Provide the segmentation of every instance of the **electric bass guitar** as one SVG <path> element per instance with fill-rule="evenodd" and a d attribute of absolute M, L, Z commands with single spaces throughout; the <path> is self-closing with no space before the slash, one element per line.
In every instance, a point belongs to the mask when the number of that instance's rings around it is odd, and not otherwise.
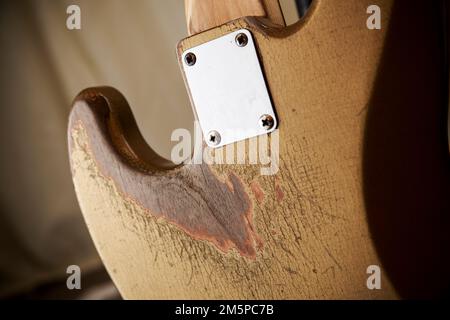
<path fill-rule="evenodd" d="M 448 293 L 450 256 L 450 174 L 447 126 L 448 95 L 447 32 L 443 17 L 447 11 L 439 1 L 431 3 L 385 0 L 314 0 L 305 17 L 293 25 L 285 26 L 278 0 L 186 0 L 186 10 L 189 36 L 177 45 L 178 62 L 203 136 L 200 145 L 211 155 L 223 154 L 222 161 L 177 161 L 162 158 L 146 144 L 138 129 L 126 100 L 115 88 L 103 87 L 86 89 L 75 99 L 68 129 L 69 151 L 74 184 L 80 206 L 98 252 L 121 294 L 130 299 L 379 299 L 440 297 Z M 265 140 L 256 150 L 268 150 L 269 162 L 257 166 L 249 160 L 253 142 Z M 379 9 L 379 27 L 369 28 L 370 6 Z M 243 160 L 225 161 L 231 150 Z"/>

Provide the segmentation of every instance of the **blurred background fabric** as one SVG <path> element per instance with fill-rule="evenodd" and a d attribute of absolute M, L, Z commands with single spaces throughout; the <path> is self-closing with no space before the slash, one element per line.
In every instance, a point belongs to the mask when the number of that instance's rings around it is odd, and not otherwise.
<path fill-rule="evenodd" d="M 0 141 L 2 150 L 0 168 L 0 297 L 26 292 L 50 282 L 61 281 L 65 287 L 66 269 L 68 265 L 79 265 L 84 273 L 105 272 L 90 238 L 78 206 L 72 184 L 67 151 L 67 123 L 72 101 L 78 92 L 87 87 L 105 85 L 116 87 L 127 97 L 142 133 L 149 144 L 163 156 L 169 157 L 171 148 L 170 135 L 175 128 L 193 129 L 193 116 L 176 58 L 176 42 L 187 36 L 183 0 L 81 0 L 77 1 L 57 0 L 2 0 L 0 6 L 0 64 L 1 68 L 0 83 Z M 81 7 L 82 30 L 66 29 L 67 7 L 73 4 Z M 298 19 L 294 0 L 282 1 L 286 20 L 290 23 Z M 113 297 L 113 292 L 103 288 Z"/>

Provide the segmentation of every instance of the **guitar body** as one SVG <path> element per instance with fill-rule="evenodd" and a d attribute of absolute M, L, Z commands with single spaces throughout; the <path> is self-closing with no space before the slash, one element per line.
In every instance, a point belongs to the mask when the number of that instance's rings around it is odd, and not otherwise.
<path fill-rule="evenodd" d="M 83 91 L 75 101 L 69 124 L 69 148 L 74 184 L 82 211 L 97 249 L 120 292 L 128 299 L 390 299 L 400 297 L 432 297 L 442 295 L 448 287 L 449 243 L 449 194 L 450 178 L 446 132 L 446 79 L 438 8 L 418 6 L 407 1 L 380 0 L 376 2 L 382 11 L 382 30 L 368 30 L 366 9 L 374 1 L 358 0 L 339 1 L 316 0 L 303 20 L 289 27 L 280 27 L 263 18 L 241 18 L 192 36 L 178 43 L 179 57 L 183 51 L 241 28 L 248 29 L 252 33 L 279 122 L 279 171 L 274 175 L 260 175 L 260 165 L 194 165 L 174 166 L 154 153 L 140 135 L 124 97 L 113 88 L 94 88 Z M 380 290 L 368 290 L 368 266 L 380 266 L 382 283 Z"/>

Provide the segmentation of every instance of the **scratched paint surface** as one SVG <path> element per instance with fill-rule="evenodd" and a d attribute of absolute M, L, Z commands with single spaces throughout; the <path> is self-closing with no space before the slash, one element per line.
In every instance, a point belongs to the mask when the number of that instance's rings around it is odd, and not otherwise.
<path fill-rule="evenodd" d="M 241 255 L 252 259 L 256 258 L 258 248 L 262 248 L 262 242 L 253 225 L 253 209 L 251 201 L 240 179 L 233 173 L 229 174 L 226 181 L 222 181 L 211 170 L 207 165 L 186 166 L 166 173 L 163 177 L 157 173 L 144 174 L 129 166 L 106 141 L 108 137 L 99 133 L 106 132 L 105 128 L 100 128 L 102 121 L 96 121 L 96 109 L 85 104 L 70 118 L 73 125 L 72 134 L 72 141 L 81 131 L 85 131 L 88 137 L 88 143 L 82 146 L 86 152 L 90 153 L 97 164 L 101 173 L 114 181 L 121 181 L 118 188 L 124 196 L 143 208 L 150 214 L 159 218 L 163 218 L 176 225 L 195 239 L 208 241 L 214 244 L 220 251 L 227 252 L 232 249 L 236 249 Z M 113 162 L 115 166 L 100 165 Z M 119 168 L 121 170 L 107 170 L 112 167 Z M 71 142 L 71 149 L 75 141 Z"/>

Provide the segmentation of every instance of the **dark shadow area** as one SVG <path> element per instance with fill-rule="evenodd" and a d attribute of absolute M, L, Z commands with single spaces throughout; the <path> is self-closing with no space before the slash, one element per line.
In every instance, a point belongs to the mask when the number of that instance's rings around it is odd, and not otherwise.
<path fill-rule="evenodd" d="M 58 279 L 48 281 L 38 286 L 25 290 L 19 294 L 3 297 L 3 299 L 10 300 L 122 300 L 120 294 L 116 288 L 104 267 L 102 267 L 84 272 L 82 272 L 81 289 L 79 290 L 69 290 L 66 283 L 68 274 Z"/>
<path fill-rule="evenodd" d="M 312 0 L 295 0 L 298 13 L 300 18 L 304 16 L 308 10 L 311 4 Z"/>
<path fill-rule="evenodd" d="M 386 40 L 386 44 L 377 79 L 368 109 L 364 150 L 364 192 L 370 229 L 379 255 L 390 280 L 403 298 L 439 298 L 448 297 L 450 284 L 450 162 L 447 137 L 448 81 L 444 35 L 443 10 L 438 1 L 427 3 L 416 1 L 395 1 L 392 18 Z"/>

